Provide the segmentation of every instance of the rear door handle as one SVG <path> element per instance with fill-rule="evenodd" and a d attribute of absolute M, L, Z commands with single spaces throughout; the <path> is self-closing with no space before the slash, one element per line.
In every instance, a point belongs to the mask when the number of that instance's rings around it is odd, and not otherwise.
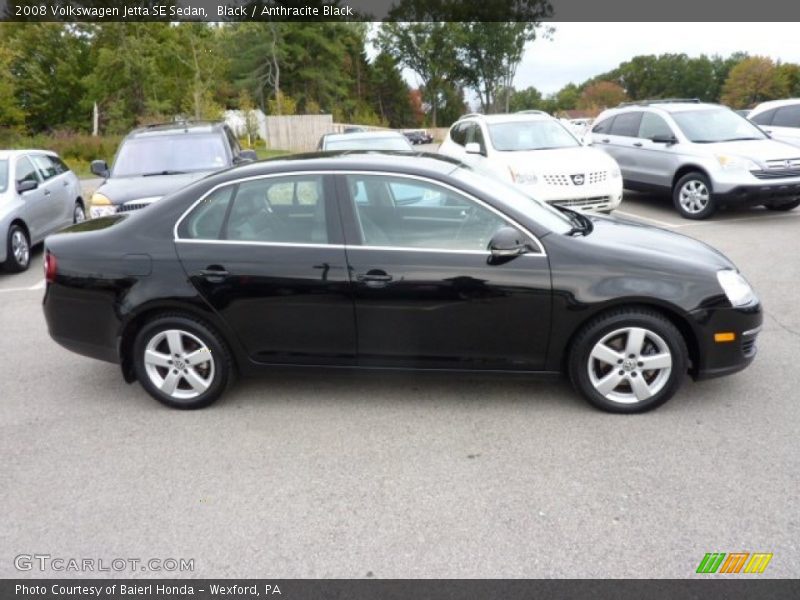
<path fill-rule="evenodd" d="M 45 189 L 44 192 L 44 196 L 50 196 L 51 194 L 51 192 L 49 190 Z"/>
<path fill-rule="evenodd" d="M 601 139 L 601 142 L 604 143 L 609 143 L 610 141 L 610 139 L 606 138 Z"/>
<path fill-rule="evenodd" d="M 205 269 L 199 271 L 199 274 L 209 282 L 220 282 L 229 276 L 229 272 L 221 266 L 217 265 L 211 265 Z"/>
<path fill-rule="evenodd" d="M 634 144 L 633 142 L 633 146 L 637 147 L 641 147 L 644 145 L 640 142 L 635 142 Z"/>

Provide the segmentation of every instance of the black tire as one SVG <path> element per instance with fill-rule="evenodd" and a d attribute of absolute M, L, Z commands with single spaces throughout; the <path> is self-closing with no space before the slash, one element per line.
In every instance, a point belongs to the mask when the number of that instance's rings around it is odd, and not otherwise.
<path fill-rule="evenodd" d="M 670 321 L 657 312 L 642 308 L 631 308 L 614 310 L 599 316 L 585 325 L 573 341 L 568 359 L 569 377 L 574 387 L 592 405 L 607 412 L 622 413 L 638 413 L 651 410 L 663 404 L 673 396 L 682 383 L 688 368 L 688 351 L 682 335 Z M 625 346 L 632 338 L 623 333 L 626 329 L 646 331 L 641 347 L 641 353 L 633 358 L 625 352 Z M 624 364 L 612 364 L 592 357 L 592 353 L 602 343 L 604 347 L 612 350 L 623 358 Z M 668 348 L 672 364 L 668 367 L 656 370 L 646 370 L 638 358 L 654 360 L 665 355 Z M 609 383 L 619 379 L 619 383 L 606 394 L 601 393 L 595 385 L 599 382 L 601 386 L 606 379 Z M 650 396 L 640 400 L 635 392 L 642 383 L 654 392 Z"/>
<path fill-rule="evenodd" d="M 685 218 L 695 220 L 700 220 L 708 218 L 716 212 L 717 207 L 710 181 L 706 175 L 698 171 L 693 171 L 682 176 L 675 185 L 672 194 L 674 206 L 680 215 Z M 691 195 L 694 190 L 695 195 Z"/>
<path fill-rule="evenodd" d="M 73 210 L 73 224 L 76 224 L 85 221 L 86 217 L 85 209 L 81 201 L 77 200 L 75 203 Z"/>
<path fill-rule="evenodd" d="M 223 339 L 209 325 L 195 318 L 177 314 L 162 314 L 151 320 L 138 331 L 133 346 L 133 363 L 137 379 L 145 390 L 158 401 L 172 408 L 185 409 L 198 409 L 212 405 L 235 380 L 235 370 L 232 355 Z M 175 360 L 172 343 L 167 338 L 166 331 L 177 331 L 183 333 L 181 345 L 186 351 Z M 170 366 L 146 364 L 145 353 L 151 343 L 160 360 L 164 356 L 170 359 Z M 195 364 L 183 363 L 183 357 L 199 350 L 210 353 L 210 360 Z M 159 379 L 169 388 L 168 380 L 170 376 L 178 382 L 172 394 L 162 390 L 156 383 Z M 190 383 L 190 377 L 196 382 L 208 383 L 206 389 L 200 393 Z"/>
<path fill-rule="evenodd" d="M 800 206 L 800 199 L 783 202 L 774 202 L 764 205 L 767 209 L 775 211 L 791 211 Z"/>
<path fill-rule="evenodd" d="M 16 224 L 12 224 L 7 233 L 6 244 L 6 259 L 2 266 L 9 272 L 21 272 L 25 271 L 29 268 L 31 252 L 30 240 L 27 234 L 23 228 Z M 15 252 L 20 249 L 23 251 Z M 23 244 L 22 248 L 19 244 Z"/>

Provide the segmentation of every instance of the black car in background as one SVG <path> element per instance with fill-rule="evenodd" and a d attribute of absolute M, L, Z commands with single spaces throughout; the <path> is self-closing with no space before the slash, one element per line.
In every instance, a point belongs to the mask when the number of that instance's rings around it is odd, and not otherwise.
<path fill-rule="evenodd" d="M 111 167 L 103 160 L 94 160 L 91 165 L 92 173 L 106 180 L 96 190 L 91 199 L 90 217 L 94 218 L 144 208 L 163 196 L 213 172 L 256 159 L 255 151 L 242 149 L 231 129 L 225 123 L 180 121 L 153 125 L 131 131 L 122 142 Z"/>
<path fill-rule="evenodd" d="M 433 138 L 427 131 L 421 130 L 407 130 L 403 132 L 403 133 L 410 142 L 415 145 L 433 143 Z"/>
<path fill-rule="evenodd" d="M 336 367 L 568 373 L 575 387 L 595 406 L 614 412 L 640 412 L 660 405 L 676 392 L 687 372 L 698 380 L 743 370 L 753 359 L 762 318 L 760 302 L 733 264 L 716 250 L 691 238 L 639 224 L 552 208 L 499 181 L 482 176 L 458 162 L 435 155 L 348 153 L 286 158 L 242 166 L 198 181 L 143 211 L 86 222 L 46 239 L 44 311 L 51 336 L 66 348 L 91 357 L 121 364 L 126 381 L 138 380 L 153 397 L 172 407 L 197 408 L 214 402 L 238 374 L 248 375 L 268 366 Z"/>

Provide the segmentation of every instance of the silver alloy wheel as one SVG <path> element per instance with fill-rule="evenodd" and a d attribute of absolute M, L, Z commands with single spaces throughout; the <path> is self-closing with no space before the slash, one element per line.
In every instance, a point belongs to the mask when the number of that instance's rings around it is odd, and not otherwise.
<path fill-rule="evenodd" d="M 15 262 L 21 267 L 25 267 L 28 265 L 30 257 L 30 249 L 27 238 L 21 230 L 17 229 L 12 233 L 11 242 L 11 249 Z"/>
<path fill-rule="evenodd" d="M 196 336 L 184 330 L 171 329 L 159 332 L 150 339 L 144 351 L 144 363 L 146 372 L 152 384 L 164 393 L 176 400 L 188 400 L 196 398 L 206 391 L 212 384 L 215 372 L 214 359 L 208 347 Z"/>
<path fill-rule="evenodd" d="M 647 329 L 636 327 L 626 327 L 611 332 L 596 343 L 589 356 L 587 367 L 590 380 L 595 389 L 608 400 L 619 403 L 630 404 L 644 401 L 661 391 L 668 382 L 672 368 L 672 356 L 668 345 L 659 335 Z"/>
<path fill-rule="evenodd" d="M 73 222 L 77 224 L 77 223 L 81 223 L 85 221 L 85 213 L 83 208 L 80 203 L 76 203 L 73 213 Z"/>
<path fill-rule="evenodd" d="M 696 179 L 691 179 L 682 186 L 679 192 L 679 201 L 684 210 L 688 213 L 695 214 L 702 212 L 708 205 L 710 198 L 710 193 L 707 187 L 703 181 Z"/>

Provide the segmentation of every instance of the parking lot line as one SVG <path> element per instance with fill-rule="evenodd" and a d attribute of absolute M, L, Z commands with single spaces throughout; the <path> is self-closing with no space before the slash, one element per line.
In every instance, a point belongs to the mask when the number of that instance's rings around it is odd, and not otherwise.
<path fill-rule="evenodd" d="M 36 291 L 45 288 L 45 280 L 43 279 L 33 285 L 28 287 L 4 288 L 6 289 L 0 288 L 0 293 L 12 292 Z"/>
<path fill-rule="evenodd" d="M 679 228 L 693 226 L 702 226 L 721 225 L 734 222 L 753 221 L 759 221 L 781 219 L 795 218 L 800 217 L 800 212 L 796 213 L 781 213 L 743 217 L 720 220 L 694 221 L 673 225 L 671 226 L 674 228 Z"/>
<path fill-rule="evenodd" d="M 647 221 L 657 224 L 663 227 L 677 227 L 681 226 L 649 217 L 648 217 L 634 213 L 625 212 L 617 209 L 614 214 L 619 214 L 636 219 Z"/>

